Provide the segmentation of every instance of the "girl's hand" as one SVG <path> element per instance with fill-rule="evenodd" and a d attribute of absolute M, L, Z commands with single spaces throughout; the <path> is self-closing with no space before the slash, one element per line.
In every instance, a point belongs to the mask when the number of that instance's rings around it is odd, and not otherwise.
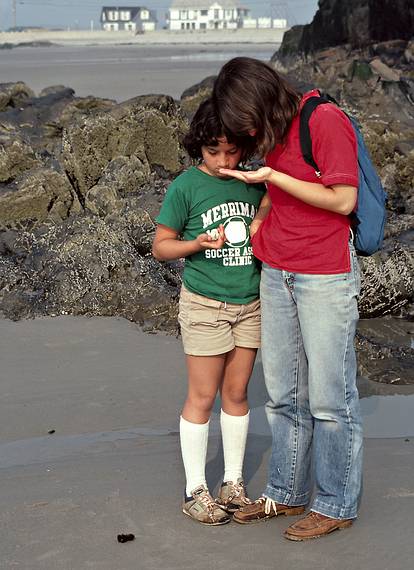
<path fill-rule="evenodd" d="M 225 240 L 225 236 L 224 227 L 221 223 L 218 228 L 219 235 L 218 239 L 213 239 L 209 234 L 205 233 L 199 235 L 196 240 L 199 245 L 201 249 L 220 249 L 224 246 Z"/>
<path fill-rule="evenodd" d="M 247 183 L 254 183 L 267 182 L 273 172 L 271 168 L 266 166 L 262 167 L 255 171 L 245 171 L 226 169 L 223 168 L 219 169 L 220 174 L 227 176 L 234 177 Z"/>

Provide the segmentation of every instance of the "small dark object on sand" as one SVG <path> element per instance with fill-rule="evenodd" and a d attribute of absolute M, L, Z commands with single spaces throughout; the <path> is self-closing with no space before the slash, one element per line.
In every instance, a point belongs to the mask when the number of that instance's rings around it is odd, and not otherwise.
<path fill-rule="evenodd" d="M 48 434 L 54 434 L 55 433 L 55 429 L 52 429 L 48 431 Z"/>
<path fill-rule="evenodd" d="M 133 534 L 118 534 L 117 537 L 118 542 L 122 543 L 134 540 L 135 539 L 135 535 Z"/>

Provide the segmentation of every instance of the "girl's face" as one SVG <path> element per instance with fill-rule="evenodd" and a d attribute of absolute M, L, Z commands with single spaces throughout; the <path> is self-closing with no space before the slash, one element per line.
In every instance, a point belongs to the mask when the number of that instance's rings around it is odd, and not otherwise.
<path fill-rule="evenodd" d="M 209 175 L 221 178 L 229 178 L 219 173 L 219 168 L 235 169 L 240 161 L 242 153 L 242 150 L 235 145 L 228 143 L 226 137 L 224 136 L 217 139 L 218 145 L 214 146 L 206 145 L 201 147 L 203 162 L 201 169 Z"/>

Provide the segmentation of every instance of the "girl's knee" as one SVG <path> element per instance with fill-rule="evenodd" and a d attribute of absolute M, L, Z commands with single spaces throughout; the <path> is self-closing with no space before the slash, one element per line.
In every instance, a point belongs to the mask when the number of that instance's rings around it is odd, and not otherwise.
<path fill-rule="evenodd" d="M 187 397 L 187 404 L 192 408 L 197 410 L 201 412 L 210 412 L 214 405 L 215 399 L 215 395 L 207 394 L 192 394 Z"/>
<path fill-rule="evenodd" d="M 246 403 L 247 399 L 247 388 L 241 388 L 234 386 L 223 386 L 222 393 L 221 395 L 223 402 L 227 402 L 233 405 L 242 405 Z"/>

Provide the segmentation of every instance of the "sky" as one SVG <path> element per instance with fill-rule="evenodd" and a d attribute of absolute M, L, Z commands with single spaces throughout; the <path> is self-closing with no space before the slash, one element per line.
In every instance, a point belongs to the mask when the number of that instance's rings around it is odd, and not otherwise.
<path fill-rule="evenodd" d="M 30 26 L 57 27 L 67 29 L 87 29 L 100 27 L 100 13 L 103 5 L 109 6 L 113 5 L 132 6 L 142 5 L 156 11 L 158 20 L 161 25 L 164 21 L 166 13 L 171 2 L 167 0 L 144 0 L 136 2 L 128 0 L 122 3 L 98 0 L 0 0 L 0 30 L 4 31 L 13 25 L 13 3 L 16 7 L 16 26 Z M 251 9 L 252 16 L 271 16 L 277 18 L 287 18 L 289 25 L 307 23 L 311 21 L 316 11 L 317 5 L 317 0 L 241 0 L 242 4 Z"/>

